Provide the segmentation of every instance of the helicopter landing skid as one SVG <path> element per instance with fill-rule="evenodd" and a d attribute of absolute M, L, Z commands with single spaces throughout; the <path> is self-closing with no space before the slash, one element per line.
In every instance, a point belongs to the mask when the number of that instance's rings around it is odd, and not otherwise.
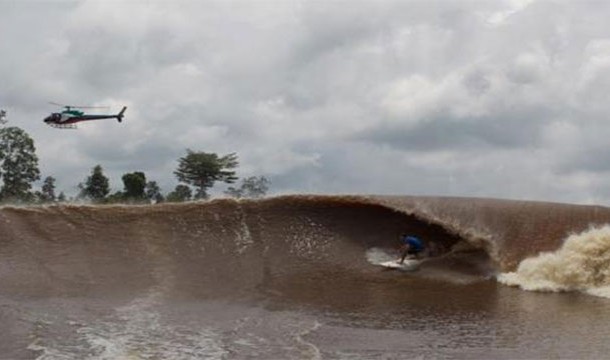
<path fill-rule="evenodd" d="M 56 124 L 51 123 L 47 124 L 55 128 L 64 129 L 77 129 L 77 128 L 76 124 Z"/>

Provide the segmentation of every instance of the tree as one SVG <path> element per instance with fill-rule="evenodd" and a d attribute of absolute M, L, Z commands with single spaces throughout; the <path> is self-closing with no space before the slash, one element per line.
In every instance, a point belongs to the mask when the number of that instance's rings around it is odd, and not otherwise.
<path fill-rule="evenodd" d="M 216 181 L 221 181 L 227 183 L 234 183 L 237 179 L 235 172 L 230 170 L 238 166 L 237 154 L 233 153 L 220 157 L 216 153 L 194 152 L 187 148 L 187 155 L 179 159 L 179 164 L 178 168 L 174 173 L 177 177 L 179 181 L 196 187 L 195 199 L 204 199 L 208 197 L 207 189 L 212 187 Z"/>
<path fill-rule="evenodd" d="M 156 181 L 150 181 L 146 184 L 145 189 L 145 195 L 147 199 L 154 203 L 160 203 L 164 201 L 164 198 L 162 194 L 161 195 L 161 190 Z"/>
<path fill-rule="evenodd" d="M 168 194 L 167 197 L 167 201 L 170 202 L 180 202 L 189 201 L 192 197 L 192 191 L 188 186 L 184 185 L 177 185 L 174 191 Z"/>
<path fill-rule="evenodd" d="M 124 190 L 123 195 L 125 200 L 136 201 L 143 201 L 145 198 L 145 194 L 146 178 L 144 172 L 135 172 L 131 173 L 127 173 L 122 176 L 122 178 L 124 185 Z"/>
<path fill-rule="evenodd" d="M 60 193 L 57 198 L 57 202 L 58 202 L 62 203 L 67 201 L 66 196 L 63 191 L 61 192 Z"/>
<path fill-rule="evenodd" d="M 85 180 L 85 184 L 79 184 L 81 191 L 80 196 L 91 199 L 94 202 L 102 202 L 109 193 L 109 179 L 103 174 L 103 170 L 100 165 L 96 165 L 92 170 L 91 175 Z"/>
<path fill-rule="evenodd" d="M 43 184 L 41 189 L 40 198 L 41 202 L 55 202 L 56 200 L 55 189 L 56 188 L 55 183 L 56 179 L 52 176 L 48 176 L 44 179 Z"/>
<path fill-rule="evenodd" d="M 125 202 L 126 198 L 123 191 L 118 191 L 116 192 L 108 195 L 104 198 L 104 202 L 107 203 L 111 204 L 116 203 L 121 203 Z"/>
<path fill-rule="evenodd" d="M 4 183 L 0 189 L 0 198 L 4 201 L 8 200 L 25 201 L 31 201 L 33 196 L 31 192 L 32 183 L 40 178 L 40 172 L 38 168 L 38 159 L 35 152 L 34 140 L 23 130 L 17 127 L 8 127 L 0 129 L 0 174 Z"/>
<path fill-rule="evenodd" d="M 267 192 L 270 181 L 263 176 L 257 177 L 252 176 L 242 180 L 242 184 L 239 188 L 229 187 L 225 193 L 230 196 L 237 198 L 259 198 L 265 196 Z"/>

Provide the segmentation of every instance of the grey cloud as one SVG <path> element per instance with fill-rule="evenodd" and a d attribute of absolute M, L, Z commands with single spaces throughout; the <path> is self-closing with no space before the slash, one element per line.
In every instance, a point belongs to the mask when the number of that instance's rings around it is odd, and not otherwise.
<path fill-rule="evenodd" d="M 97 93 L 114 91 L 126 87 L 131 87 L 146 82 L 157 74 L 162 68 L 181 61 L 187 61 L 194 55 L 187 49 L 186 45 L 177 43 L 170 30 L 164 29 L 152 29 L 144 35 L 136 37 L 117 33 L 101 27 L 95 27 L 87 29 L 72 30 L 68 36 L 69 42 L 69 49 L 64 58 L 66 71 L 72 73 L 79 80 L 81 86 Z"/>
<path fill-rule="evenodd" d="M 482 95 L 488 91 L 491 87 L 491 83 L 484 71 L 477 69 L 467 74 L 466 74 L 462 82 L 464 86 L 471 96 L 478 96 Z"/>
<path fill-rule="evenodd" d="M 610 180 L 603 141 L 584 141 L 577 146 L 563 146 L 562 139 L 547 142 L 547 123 L 560 120 L 582 130 L 584 140 L 609 131 L 599 120 L 609 109 L 605 96 L 610 85 L 603 46 L 595 48 L 590 44 L 610 37 L 605 5 L 595 2 L 534 2 L 523 8 L 514 8 L 514 2 L 449 1 L 291 2 L 112 2 L 80 1 L 76 2 L 7 2 L 0 14 L 0 108 L 8 108 L 10 120 L 30 131 L 45 159 L 44 171 L 61 179 L 62 187 L 83 179 L 97 162 L 119 183 L 123 172 L 142 170 L 168 190 L 176 183 L 171 171 L 186 147 L 219 152 L 237 151 L 247 171 L 271 171 L 274 191 L 451 193 L 457 195 L 529 196 L 553 200 L 567 199 L 566 188 L 547 183 L 569 184 L 569 174 L 584 170 L 588 176 Z M 39 120 L 53 109 L 46 101 L 86 104 L 110 102 L 130 106 L 124 123 L 83 124 L 83 131 L 67 133 L 45 128 Z M 587 188 L 585 181 L 569 190 L 571 200 L 590 197 L 590 191 L 602 194 L 601 186 Z M 391 93 L 391 89 L 410 79 L 425 79 L 426 90 L 412 84 L 403 92 Z M 511 173 L 533 173 L 540 175 L 513 179 L 514 188 L 499 187 Z M 383 105 L 389 93 L 395 96 L 398 110 L 394 114 Z M 414 163 L 413 158 L 433 158 L 434 164 Z M 477 165 L 459 161 L 475 156 Z M 75 154 L 68 162 L 64 154 Z M 451 154 L 446 159 L 436 153 Z"/>
<path fill-rule="evenodd" d="M 382 125 L 362 132 L 354 136 L 355 140 L 387 145 L 402 149 L 421 151 L 452 150 L 463 150 L 467 151 L 485 148 L 489 149 L 498 148 L 533 148 L 539 145 L 544 126 L 552 116 L 552 112 L 544 109 L 519 110 L 515 109 L 515 111 L 495 114 L 482 117 L 462 118 L 456 118 L 442 115 L 425 119 L 411 126 L 405 126 L 400 124 L 392 125 Z"/>
<path fill-rule="evenodd" d="M 582 148 L 569 154 L 566 158 L 559 159 L 555 169 L 558 174 L 571 174 L 577 172 L 604 173 L 610 173 L 610 152 L 607 146 L 593 146 L 593 147 L 583 144 Z"/>

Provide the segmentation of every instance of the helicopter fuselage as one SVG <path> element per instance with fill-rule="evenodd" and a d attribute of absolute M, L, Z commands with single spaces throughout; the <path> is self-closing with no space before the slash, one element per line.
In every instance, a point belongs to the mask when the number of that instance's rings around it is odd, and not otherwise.
<path fill-rule="evenodd" d="M 124 107 L 118 114 L 114 115 L 87 115 L 80 111 L 74 110 L 68 110 L 61 112 L 53 113 L 47 117 L 43 120 L 47 125 L 62 127 L 66 125 L 69 125 L 84 121 L 96 120 L 111 119 L 117 119 L 119 123 L 122 121 L 123 117 L 126 107 Z"/>
<path fill-rule="evenodd" d="M 49 116 L 44 119 L 44 123 L 66 124 L 70 124 L 79 122 L 83 121 L 94 120 L 111 119 L 116 118 L 120 121 L 122 120 L 116 115 L 77 115 L 67 114 L 62 112 L 63 113 L 53 113 Z"/>

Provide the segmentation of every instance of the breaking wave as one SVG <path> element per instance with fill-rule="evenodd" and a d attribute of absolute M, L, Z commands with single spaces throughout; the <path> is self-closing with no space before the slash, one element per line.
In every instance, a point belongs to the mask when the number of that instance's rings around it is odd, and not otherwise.
<path fill-rule="evenodd" d="M 502 283 L 514 286 L 518 286 L 526 290 L 555 291 L 582 291 L 595 295 L 610 298 L 610 225 L 599 228 L 593 228 L 582 233 L 569 236 L 561 248 L 554 252 L 545 252 L 537 256 L 523 260 L 515 271 L 501 274 L 497 279 Z"/>
<path fill-rule="evenodd" d="M 26 296 L 120 296 L 129 292 L 147 293 L 153 289 L 156 297 L 184 297 L 189 298 L 252 295 L 273 291 L 279 286 L 306 286 L 308 281 L 324 281 L 325 276 L 368 277 L 380 274 L 375 262 L 396 256 L 397 236 L 404 232 L 418 235 L 429 243 L 429 250 L 434 259 L 426 262 L 414 276 L 428 276 L 458 283 L 485 280 L 496 276 L 501 283 L 518 286 L 526 290 L 581 291 L 604 296 L 610 283 L 610 226 L 610 208 L 522 201 L 464 198 L 389 196 L 282 196 L 260 200 L 229 200 L 147 206 L 91 206 L 71 205 L 21 208 L 5 207 L 0 210 L 0 288 L 3 294 Z"/>

